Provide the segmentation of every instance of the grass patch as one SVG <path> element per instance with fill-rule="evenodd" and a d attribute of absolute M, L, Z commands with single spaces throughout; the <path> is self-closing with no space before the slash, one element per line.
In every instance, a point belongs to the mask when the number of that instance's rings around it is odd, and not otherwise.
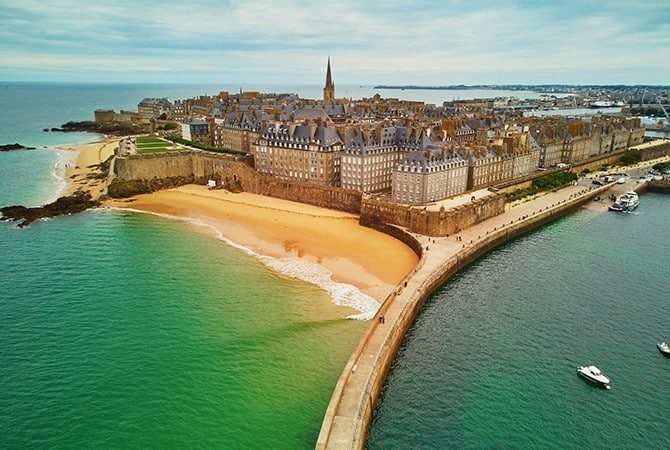
<path fill-rule="evenodd" d="M 138 154 L 158 153 L 163 152 L 176 151 L 180 149 L 173 146 L 173 143 L 161 138 L 150 136 L 141 136 L 136 138 L 136 149 Z"/>
<path fill-rule="evenodd" d="M 136 141 L 137 145 L 154 144 L 164 144 L 167 142 L 164 139 L 152 136 L 140 136 L 135 139 L 137 140 Z"/>

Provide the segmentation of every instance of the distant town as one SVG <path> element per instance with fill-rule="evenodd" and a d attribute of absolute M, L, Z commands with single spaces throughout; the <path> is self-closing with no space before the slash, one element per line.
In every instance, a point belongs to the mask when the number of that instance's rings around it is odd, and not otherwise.
<path fill-rule="evenodd" d="M 254 92 L 221 92 L 216 95 L 170 101 L 165 98 L 144 98 L 136 111 L 95 110 L 95 123 L 86 125 L 102 132 L 120 131 L 127 135 L 148 132 L 207 150 L 246 155 L 248 164 L 261 174 L 285 180 L 358 191 L 398 204 L 421 205 L 468 192 L 512 182 L 548 169 L 565 169 L 583 162 L 623 152 L 644 142 L 647 128 L 638 116 L 652 116 L 658 119 L 650 126 L 666 130 L 668 118 L 665 106 L 670 102 L 670 87 L 648 86 L 498 86 L 494 88 L 543 92 L 537 98 L 521 100 L 516 97 L 451 101 L 438 105 L 376 96 L 357 100 L 337 98 L 330 63 L 328 59 L 322 99 L 301 99 L 298 95 Z M 567 111 L 590 107 L 592 115 L 528 115 L 529 111 Z M 126 139 L 119 150 L 126 155 L 141 152 L 134 139 Z M 426 89 L 431 87 L 393 86 L 393 88 Z M 168 151 L 175 147 L 163 146 L 155 151 Z M 471 88 L 490 89 L 494 86 L 467 86 Z M 78 129 L 78 124 L 66 124 L 65 128 Z M 460 87 L 450 86 L 431 89 L 456 89 Z"/>

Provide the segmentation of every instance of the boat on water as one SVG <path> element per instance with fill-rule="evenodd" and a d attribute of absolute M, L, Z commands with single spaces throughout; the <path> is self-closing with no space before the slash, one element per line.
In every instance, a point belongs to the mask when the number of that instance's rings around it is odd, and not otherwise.
<path fill-rule="evenodd" d="M 606 376 L 595 366 L 581 366 L 577 368 L 577 373 L 584 378 L 594 383 L 602 386 L 606 388 L 606 389 L 610 389 L 610 379 Z"/>
<path fill-rule="evenodd" d="M 670 356 L 670 345 L 664 342 L 657 344 L 658 349 L 665 355 L 668 356 Z"/>
<path fill-rule="evenodd" d="M 634 191 L 630 191 L 620 195 L 616 200 L 609 208 L 611 211 L 629 212 L 636 208 L 639 204 L 639 198 L 638 194 Z"/>

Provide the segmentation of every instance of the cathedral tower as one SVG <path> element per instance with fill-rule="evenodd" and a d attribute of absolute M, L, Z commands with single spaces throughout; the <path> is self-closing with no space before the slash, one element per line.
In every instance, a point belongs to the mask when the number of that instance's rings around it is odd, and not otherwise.
<path fill-rule="evenodd" d="M 330 62 L 330 58 L 328 58 L 326 81 L 325 86 L 323 90 L 323 103 L 330 103 L 334 102 L 335 98 L 335 87 L 332 81 Z"/>

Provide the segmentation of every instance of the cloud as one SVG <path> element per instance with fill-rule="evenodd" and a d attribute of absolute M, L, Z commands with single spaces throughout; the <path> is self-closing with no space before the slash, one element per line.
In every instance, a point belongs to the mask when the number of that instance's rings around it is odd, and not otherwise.
<path fill-rule="evenodd" d="M 321 82 L 326 57 L 332 56 L 335 79 L 350 83 L 384 83 L 391 79 L 404 83 L 427 84 L 438 82 L 459 83 L 486 75 L 489 83 L 510 83 L 516 74 L 519 80 L 537 77 L 535 83 L 554 82 L 539 78 L 548 74 L 563 76 L 566 84 L 588 72 L 607 82 L 650 83 L 666 82 L 662 73 L 670 73 L 670 2 L 650 1 L 631 7 L 630 1 L 559 1 L 537 4 L 528 0 L 467 2 L 458 0 L 405 2 L 394 0 L 365 2 L 348 0 L 327 2 L 238 0 L 183 2 L 150 0 L 141 2 L 120 1 L 100 3 L 81 0 L 0 2 L 0 78 L 32 76 L 41 79 L 58 75 L 72 79 L 91 73 L 113 80 L 123 72 L 126 80 L 136 73 L 153 81 L 180 81 L 223 77 L 272 82 Z"/>

